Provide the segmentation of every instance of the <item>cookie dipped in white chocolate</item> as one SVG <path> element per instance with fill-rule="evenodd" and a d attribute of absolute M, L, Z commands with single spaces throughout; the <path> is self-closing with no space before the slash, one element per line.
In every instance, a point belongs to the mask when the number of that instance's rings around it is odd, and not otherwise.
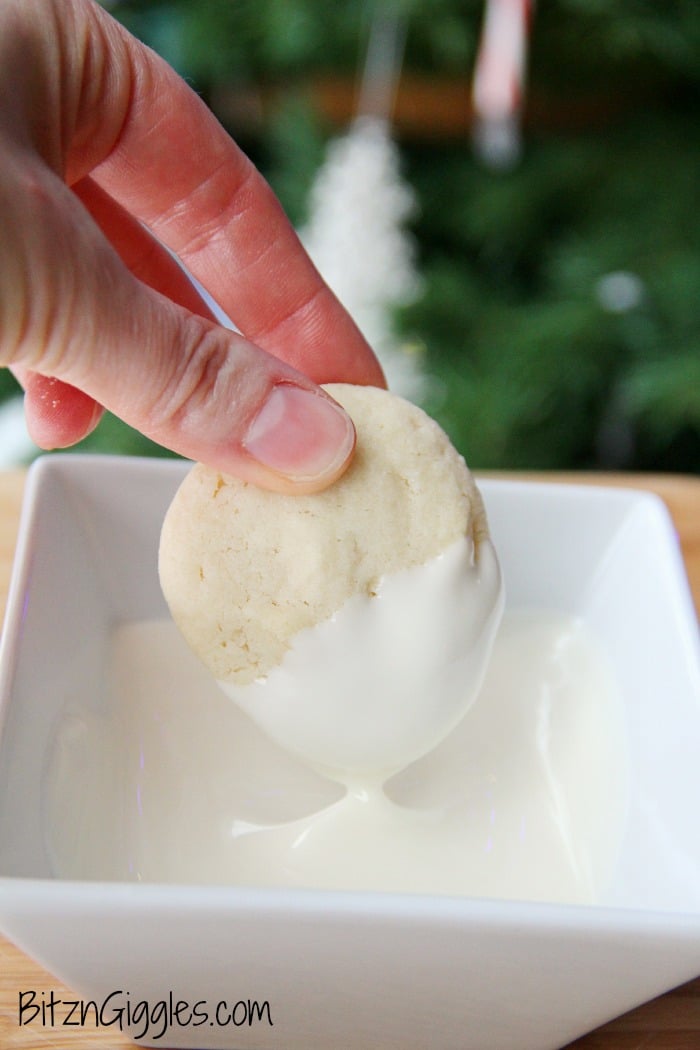
<path fill-rule="evenodd" d="M 479 493 L 464 462 L 437 424 L 417 407 L 380 389 L 335 385 L 327 389 L 349 412 L 358 432 L 357 452 L 348 472 L 326 491 L 306 496 L 281 496 L 196 466 L 179 489 L 163 525 L 160 558 L 161 583 L 173 617 L 187 641 L 231 697 L 272 737 L 310 762 L 347 782 L 376 783 L 434 747 L 458 722 L 478 692 L 502 608 L 501 580 Z"/>

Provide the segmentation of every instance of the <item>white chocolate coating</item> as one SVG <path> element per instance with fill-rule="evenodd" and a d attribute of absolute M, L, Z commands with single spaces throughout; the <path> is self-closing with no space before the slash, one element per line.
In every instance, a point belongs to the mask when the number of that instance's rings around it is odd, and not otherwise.
<path fill-rule="evenodd" d="M 498 562 L 491 542 L 485 539 L 475 552 L 473 541 L 464 536 L 431 561 L 381 578 L 373 595 L 355 594 L 331 618 L 296 635 L 282 663 L 256 682 L 244 685 L 219 681 L 221 688 L 276 742 L 327 774 L 346 783 L 376 784 L 435 747 L 466 713 L 481 685 L 503 608 L 503 592 Z"/>

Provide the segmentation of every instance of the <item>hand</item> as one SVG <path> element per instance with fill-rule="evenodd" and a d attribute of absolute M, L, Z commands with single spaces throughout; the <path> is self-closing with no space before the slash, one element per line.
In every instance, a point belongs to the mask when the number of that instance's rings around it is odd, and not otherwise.
<path fill-rule="evenodd" d="M 26 415 L 32 436 L 42 447 L 62 447 L 81 439 L 97 424 L 103 405 L 156 441 L 188 457 L 274 490 L 298 492 L 323 488 L 344 470 L 354 448 L 354 430 L 343 410 L 314 384 L 337 381 L 385 385 L 380 367 L 361 334 L 314 269 L 268 185 L 203 104 L 167 64 L 135 40 L 92 0 L 1 0 L 0 19 L 0 365 L 10 366 L 25 388 Z M 218 326 L 164 245 L 175 252 L 240 328 L 245 338 Z"/>

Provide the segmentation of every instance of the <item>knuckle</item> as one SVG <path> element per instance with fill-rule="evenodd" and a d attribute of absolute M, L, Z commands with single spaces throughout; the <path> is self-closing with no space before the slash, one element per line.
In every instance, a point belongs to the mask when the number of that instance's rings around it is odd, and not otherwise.
<path fill-rule="evenodd" d="M 155 433 L 179 429 L 191 429 L 217 404 L 224 384 L 230 382 L 236 371 L 236 364 L 230 349 L 220 330 L 203 322 L 192 323 L 192 331 L 188 335 L 188 344 L 185 352 L 169 355 L 165 372 L 148 408 L 149 422 Z"/>
<path fill-rule="evenodd" d="M 45 175 L 29 167 L 17 172 L 10 165 L 10 173 L 0 189 L 0 211 L 3 221 L 3 236 L 0 240 L 0 266 L 3 277 L 0 286 L 0 365 L 17 365 L 47 372 L 61 370 L 69 356 L 77 312 L 77 278 L 73 268 L 61 258 L 69 232 L 57 215 L 54 192 Z"/>
<path fill-rule="evenodd" d="M 232 229 L 243 222 L 250 213 L 253 206 L 253 187 L 256 177 L 255 168 L 248 162 L 237 171 L 225 163 L 214 168 L 191 195 L 187 202 L 187 210 L 201 202 L 197 210 L 200 218 L 195 228 L 184 238 L 179 250 L 183 258 L 192 259 L 205 252 L 214 244 L 222 239 L 230 238 Z"/>

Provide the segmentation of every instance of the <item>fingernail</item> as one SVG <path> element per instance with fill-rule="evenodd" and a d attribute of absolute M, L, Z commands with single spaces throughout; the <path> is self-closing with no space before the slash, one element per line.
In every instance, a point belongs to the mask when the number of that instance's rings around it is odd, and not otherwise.
<path fill-rule="evenodd" d="M 300 482 L 330 482 L 341 473 L 353 450 L 355 442 L 355 431 L 351 419 L 338 404 L 323 396 L 288 383 L 282 383 L 273 387 L 262 407 L 252 421 L 243 444 L 249 455 L 269 469 Z"/>

